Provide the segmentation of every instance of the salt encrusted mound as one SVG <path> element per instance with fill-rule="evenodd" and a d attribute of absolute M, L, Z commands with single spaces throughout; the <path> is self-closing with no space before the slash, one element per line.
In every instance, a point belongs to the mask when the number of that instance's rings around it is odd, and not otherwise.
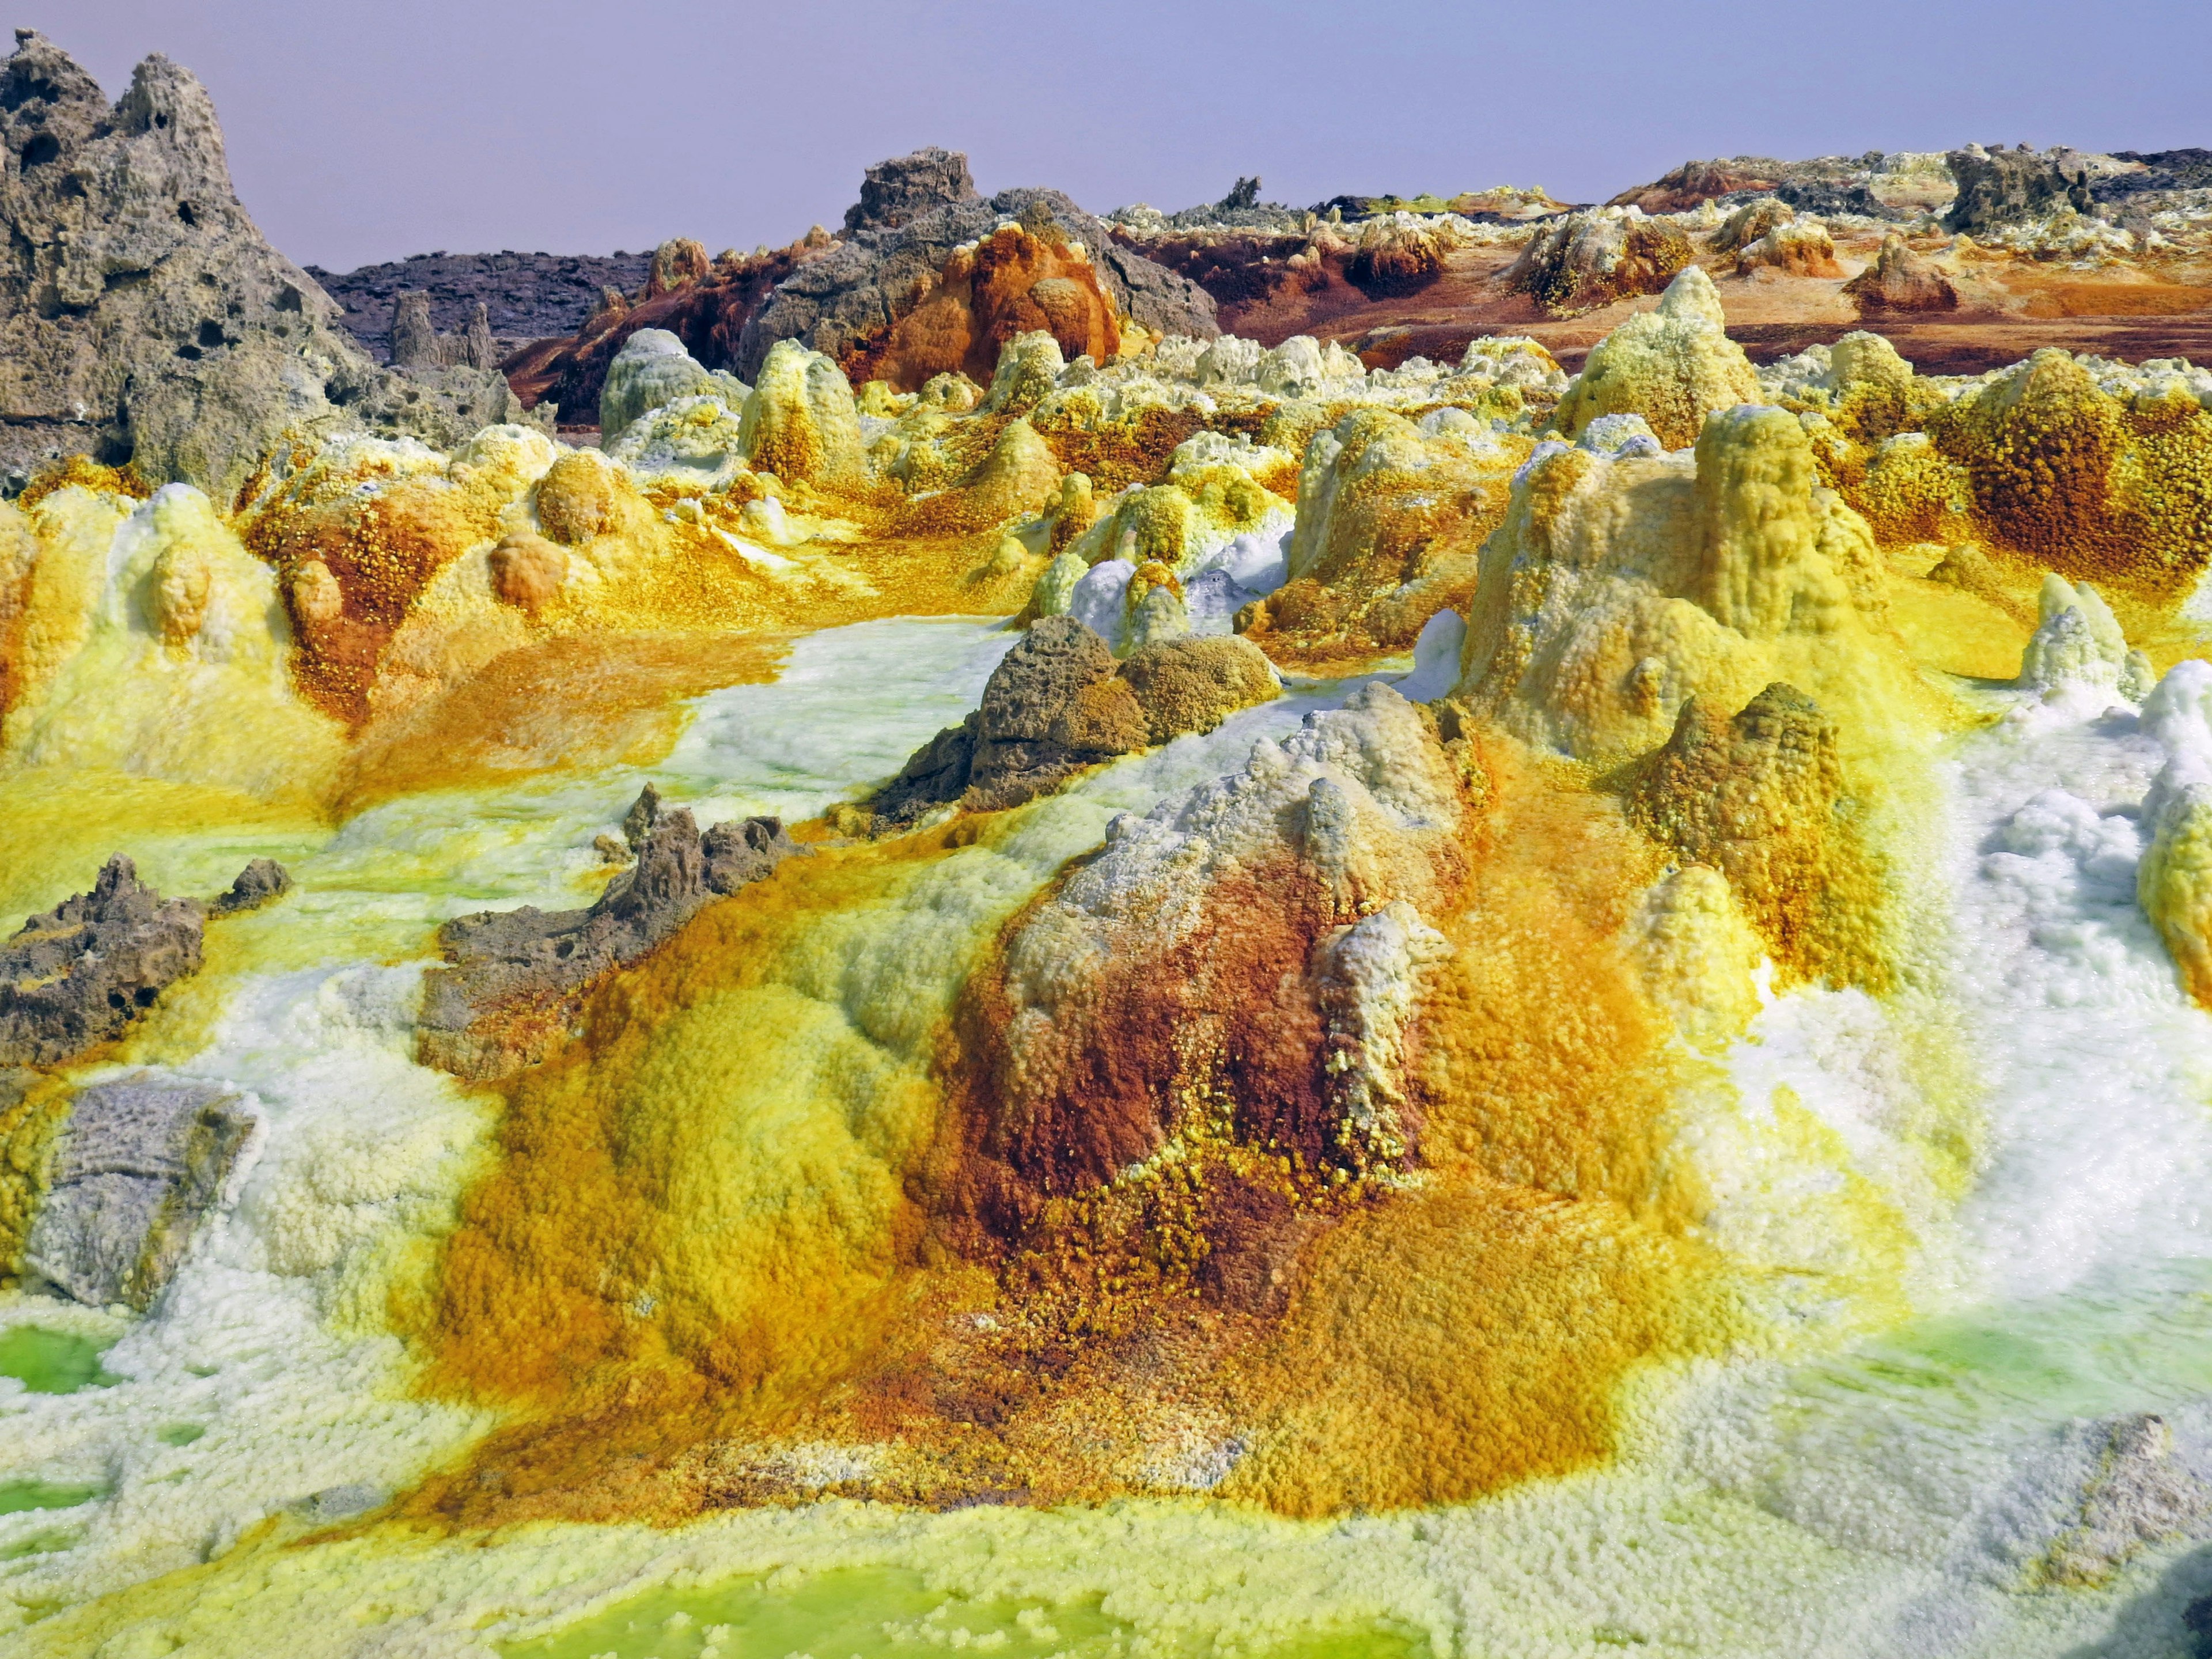
<path fill-rule="evenodd" d="M 267 245 L 234 195 L 213 103 L 192 75 L 157 54 L 138 64 L 130 89 L 111 108 L 89 76 L 41 34 L 24 29 L 0 79 L 0 145 L 9 158 L 0 210 L 10 233 L 0 270 L 0 463 L 18 476 L 52 457 L 88 453 L 112 465 L 128 461 L 149 481 L 189 480 L 225 501 L 284 434 L 366 423 L 451 447 L 488 422 L 512 417 L 520 409 L 495 374 L 453 368 L 412 381 L 379 370 L 336 325 L 336 307 L 310 277 Z"/>
<path fill-rule="evenodd" d="M 189 898 L 164 901 L 157 891 L 138 881 L 132 860 L 118 854 L 106 861 L 91 891 L 73 896 L 47 913 L 31 917 L 0 951 L 0 1066 L 55 1066 L 118 1035 L 174 981 L 199 969 L 204 914 Z"/>
<path fill-rule="evenodd" d="M 204 1084 L 164 1081 L 144 1073 L 86 1089 L 76 1097 L 52 1155 L 48 1188 L 36 1212 L 25 1253 L 26 1266 L 79 1301 L 98 1307 L 118 1303 L 143 1312 L 167 1285 L 204 1219 L 220 1206 L 236 1166 L 251 1139 L 255 1121 L 235 1093 Z"/>
<path fill-rule="evenodd" d="M 988 236 L 1002 221 L 1042 214 L 1083 247 L 1121 312 L 1154 332 L 1211 337 L 1217 333 L 1214 301 L 1204 290 L 1112 240 L 1108 227 L 1057 191 L 1015 188 L 976 203 L 951 203 L 928 209 L 894 228 L 853 228 L 843 243 L 793 272 L 745 325 L 737 350 L 736 372 L 748 380 L 757 377 L 772 344 L 790 338 L 838 359 L 889 328 L 936 278 L 957 248 Z"/>
<path fill-rule="evenodd" d="M 625 820 L 625 832 L 637 850 L 637 863 L 586 909 L 548 913 L 531 907 L 457 917 L 440 929 L 439 943 L 452 966 L 428 972 L 418 1024 L 418 1051 L 422 1061 L 474 1079 L 501 1076 L 541 1060 L 567 1029 L 571 1000 L 602 973 L 637 958 L 671 936 L 711 899 L 766 877 L 797 848 L 777 819 L 761 817 L 715 826 L 702 835 L 688 809 L 663 812 L 650 786 Z"/>

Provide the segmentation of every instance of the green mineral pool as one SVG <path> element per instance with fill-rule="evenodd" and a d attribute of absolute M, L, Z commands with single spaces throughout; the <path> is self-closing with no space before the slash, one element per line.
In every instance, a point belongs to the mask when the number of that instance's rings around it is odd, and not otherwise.
<path fill-rule="evenodd" d="M 0 1516 L 33 1510 L 70 1508 L 102 1495 L 105 1488 L 99 1485 L 61 1484 L 30 1480 L 0 1481 Z"/>
<path fill-rule="evenodd" d="M 759 1654 L 793 1659 L 874 1659 L 878 1656 L 941 1649 L 992 1655 L 996 1659 L 1115 1659 L 1131 1651 L 1131 1628 L 1103 1613 L 1096 1600 L 1054 1605 L 1027 1600 L 968 1600 L 931 1590 L 920 1573 L 885 1569 L 845 1569 L 782 1582 L 786 1575 L 649 1592 L 551 1636 L 502 1645 L 502 1659 L 734 1659 Z M 1399 1632 L 1370 1627 L 1320 1632 L 1264 1650 L 1265 1659 L 1425 1659 L 1427 1644 Z"/>
<path fill-rule="evenodd" d="M 104 1370 L 100 1360 L 112 1343 L 26 1323 L 0 1332 L 0 1376 L 21 1380 L 31 1393 L 68 1395 L 88 1387 L 107 1387 L 122 1379 Z"/>

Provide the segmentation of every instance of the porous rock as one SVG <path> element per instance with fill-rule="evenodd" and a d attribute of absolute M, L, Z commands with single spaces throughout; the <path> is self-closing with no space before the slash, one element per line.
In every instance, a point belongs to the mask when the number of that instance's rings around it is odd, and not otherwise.
<path fill-rule="evenodd" d="M 858 200 L 847 212 L 843 224 L 848 232 L 896 229 L 935 207 L 969 205 L 979 201 L 964 153 L 932 146 L 920 149 L 904 156 L 888 159 L 866 169 Z"/>
<path fill-rule="evenodd" d="M 143 1312 L 169 1282 L 204 1220 L 218 1208 L 254 1127 L 254 1118 L 237 1095 L 222 1087 L 142 1073 L 87 1088 L 76 1095 L 53 1152 L 47 1187 L 33 1220 L 24 1258 L 27 1267 L 81 1302 L 99 1307 L 119 1303 Z"/>
<path fill-rule="evenodd" d="M 2000 226 L 2041 217 L 2065 206 L 2087 215 L 2095 211 L 2085 171 L 2067 169 L 2060 158 L 2022 149 L 1988 150 L 1977 144 L 1948 153 L 1947 161 L 1960 186 L 1944 223 L 1954 232 L 1978 234 Z"/>
<path fill-rule="evenodd" d="M 118 1035 L 175 980 L 198 969 L 202 958 L 203 913 L 190 899 L 167 900 L 138 880 L 131 860 L 118 854 L 104 865 L 91 891 L 72 896 L 49 912 L 30 917 L 0 951 L 0 1066 L 58 1065 Z"/>
<path fill-rule="evenodd" d="M 139 64 L 129 90 L 111 107 L 85 70 L 38 33 L 23 29 L 0 77 L 0 146 L 9 155 L 0 210 L 11 234 L 0 262 L 0 461 L 18 485 L 30 469 L 57 456 L 86 453 L 113 465 L 128 461 L 149 481 L 190 481 L 226 501 L 281 434 L 360 425 L 415 434 L 447 447 L 486 422 L 520 412 L 495 374 L 442 368 L 418 384 L 376 367 L 336 325 L 337 307 L 307 275 L 269 246 L 235 198 L 212 100 L 191 74 L 157 54 Z"/>
<path fill-rule="evenodd" d="M 597 902 L 584 909 L 546 913 L 533 907 L 458 917 L 441 927 L 437 939 L 449 965 L 428 972 L 417 1024 L 417 1053 L 422 1060 L 468 1079 L 483 1079 L 504 1075 L 543 1060 L 559 1042 L 580 994 L 604 974 L 640 957 L 674 933 L 713 897 L 764 878 L 798 848 L 777 819 L 761 817 L 714 826 L 702 836 L 688 809 L 661 810 L 653 791 L 634 805 L 624 828 L 641 830 L 635 867 L 615 878 Z"/>
<path fill-rule="evenodd" d="M 255 858 L 246 866 L 227 891 L 212 901 L 208 908 L 210 915 L 228 915 L 258 908 L 283 896 L 291 889 L 292 878 L 282 865 L 269 858 Z"/>

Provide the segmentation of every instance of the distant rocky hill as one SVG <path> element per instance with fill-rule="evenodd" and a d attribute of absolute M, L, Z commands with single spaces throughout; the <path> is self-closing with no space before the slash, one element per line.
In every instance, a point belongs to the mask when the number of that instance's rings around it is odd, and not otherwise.
<path fill-rule="evenodd" d="M 644 283 L 652 260 L 650 252 L 601 256 L 514 252 L 452 254 L 441 251 L 335 274 L 311 264 L 304 269 L 345 309 L 340 322 L 364 349 L 380 362 L 390 360 L 390 332 L 397 295 L 405 290 L 428 293 L 432 325 L 441 333 L 457 333 L 466 328 L 476 303 L 487 306 L 492 333 L 504 352 L 526 341 L 575 333 L 592 313 L 607 286 L 629 294 Z"/>

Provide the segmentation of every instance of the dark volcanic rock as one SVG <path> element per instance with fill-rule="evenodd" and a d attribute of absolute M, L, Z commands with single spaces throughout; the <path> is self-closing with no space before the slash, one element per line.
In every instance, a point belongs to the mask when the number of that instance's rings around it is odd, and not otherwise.
<path fill-rule="evenodd" d="M 580 994 L 599 975 L 642 956 L 676 933 L 711 898 L 763 878 L 798 848 L 775 818 L 758 818 L 716 826 L 702 838 L 689 810 L 661 811 L 656 792 L 633 808 L 626 829 L 645 811 L 637 862 L 586 909 L 547 913 L 531 907 L 455 918 L 440 930 L 439 943 L 451 965 L 427 973 L 418 1024 L 418 1053 L 422 1061 L 471 1079 L 497 1078 L 542 1060 L 560 1040 Z"/>
<path fill-rule="evenodd" d="M 2069 171 L 2051 157 L 2025 149 L 1988 151 L 1977 145 L 1948 153 L 1947 159 L 1960 190 L 1945 219 L 1946 227 L 1955 233 L 1978 233 L 1992 228 L 2044 216 L 2068 205 L 2084 214 L 2095 211 L 2084 172 Z"/>
<path fill-rule="evenodd" d="M 289 891 L 293 883 L 288 872 L 281 865 L 267 858 L 255 858 L 246 866 L 227 892 L 216 897 L 208 908 L 211 915 L 227 915 L 252 910 L 273 901 Z"/>
<path fill-rule="evenodd" d="M 489 381 L 507 411 L 504 384 L 477 372 L 468 387 L 442 380 L 386 396 L 386 376 L 336 325 L 334 306 L 311 277 L 267 245 L 235 198 L 213 104 L 193 76 L 158 54 L 139 64 L 129 90 L 111 107 L 84 70 L 37 33 L 23 29 L 0 77 L 0 216 L 9 233 L 0 262 L 0 464 L 18 487 L 30 468 L 65 453 L 90 453 L 113 465 L 129 461 L 148 481 L 187 480 L 226 501 L 258 460 L 288 429 L 314 434 L 364 422 L 450 446 L 467 434 Z"/>
<path fill-rule="evenodd" d="M 0 1066 L 56 1066 L 119 1034 L 174 981 L 198 969 L 202 961 L 203 913 L 191 899 L 167 900 L 137 880 L 131 860 L 118 854 L 103 866 L 92 891 L 69 898 L 52 911 L 31 917 L 0 952 Z"/>
<path fill-rule="evenodd" d="M 428 295 L 430 325 L 441 334 L 465 331 L 475 305 L 483 305 L 495 341 L 513 343 L 574 335 L 591 317 L 607 286 L 628 295 L 643 286 L 651 264 L 650 252 L 598 256 L 504 252 L 495 253 L 419 255 L 337 274 L 311 265 L 305 269 L 344 310 L 341 323 L 364 350 L 380 362 L 387 362 L 398 296 L 414 290 Z"/>
<path fill-rule="evenodd" d="M 980 200 L 970 174 L 966 154 L 932 146 L 880 162 L 866 169 L 858 202 L 847 211 L 843 225 L 848 232 L 896 229 L 934 207 L 971 204 Z"/>
<path fill-rule="evenodd" d="M 2143 153 L 2130 151 L 2112 152 L 2115 161 L 2142 163 L 2147 171 L 2117 174 L 2098 179 L 2090 188 L 2093 198 L 2100 203 L 2119 201 L 2131 196 L 2154 191 L 2212 189 L 2212 149 L 2188 148 L 2160 152 Z"/>
<path fill-rule="evenodd" d="M 81 1302 L 100 1307 L 118 1302 L 143 1312 L 167 1285 L 204 1218 L 217 1208 L 253 1127 L 253 1119 L 238 1096 L 221 1088 L 142 1074 L 87 1088 L 76 1096 L 56 1146 L 46 1191 L 34 1215 L 25 1254 L 27 1266 Z"/>
<path fill-rule="evenodd" d="M 1149 741 L 1143 712 L 1103 639 L 1071 616 L 1040 617 L 1000 662 L 987 684 L 980 708 L 960 726 L 945 729 L 922 746 L 870 805 L 886 828 L 910 823 L 934 807 L 956 803 L 973 811 L 1002 810 L 1050 792 L 1085 767 L 1143 746 Z"/>

